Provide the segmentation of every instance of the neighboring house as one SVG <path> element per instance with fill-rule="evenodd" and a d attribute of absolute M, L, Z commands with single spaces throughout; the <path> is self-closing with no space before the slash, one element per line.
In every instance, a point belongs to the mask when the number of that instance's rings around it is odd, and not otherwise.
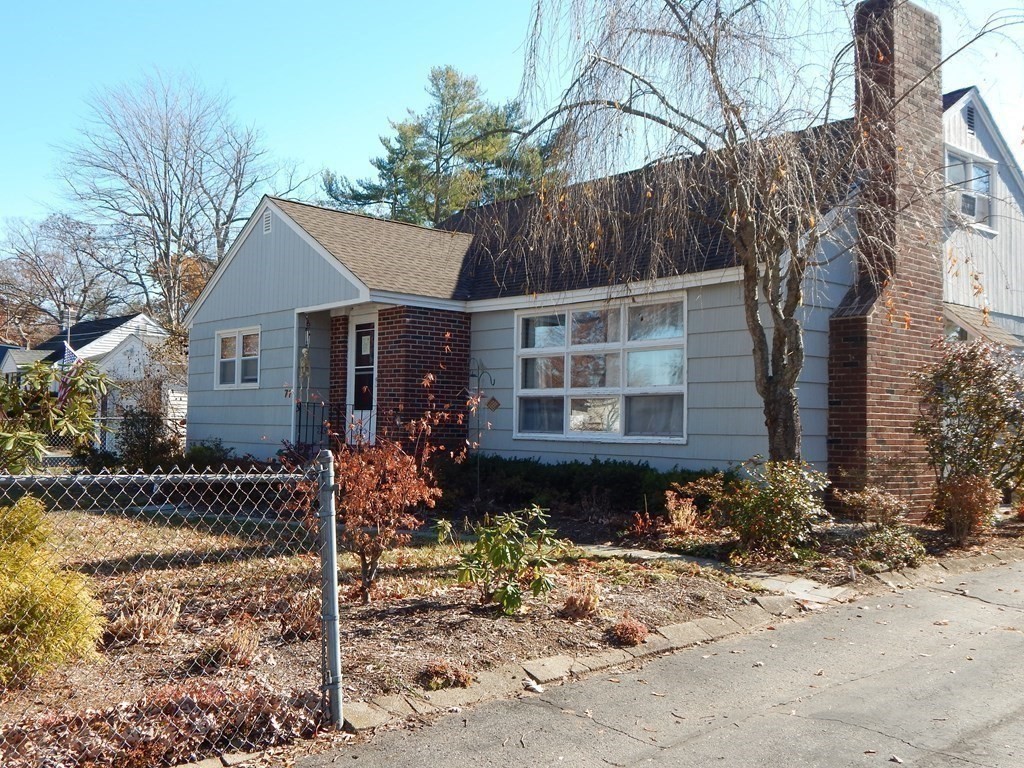
<path fill-rule="evenodd" d="M 674 274 L 621 286 L 601 272 L 550 274 L 544 293 L 525 279 L 530 263 L 511 259 L 491 232 L 476 231 L 473 222 L 502 210 L 501 205 L 471 211 L 434 230 L 268 197 L 263 199 L 187 317 L 190 330 L 188 441 L 219 439 L 239 452 L 270 458 L 285 441 L 314 442 L 324 418 L 364 435 L 440 403 L 464 409 L 466 395 L 484 392 L 488 406 L 477 416 L 441 431 L 449 441 L 477 437 L 477 418 L 491 425 L 482 431 L 481 451 L 552 461 L 596 457 L 647 461 L 656 466 L 723 467 L 767 451 L 762 402 L 754 390 L 751 342 L 744 320 L 740 269 L 722 238 L 710 232 L 680 246 Z M 939 202 L 909 198 L 899 183 L 880 191 L 892 198 L 891 246 L 897 255 L 896 275 L 878 296 L 841 235 L 822 245 L 825 268 L 810 278 L 803 318 L 806 360 L 799 384 L 804 458 L 830 471 L 839 484 L 855 484 L 879 467 L 921 451 L 912 429 L 917 410 L 911 374 L 935 356 L 934 342 L 947 333 L 991 337 L 1010 345 L 1024 340 L 1024 185 L 1020 171 L 974 87 L 942 96 L 938 78 L 927 73 L 940 62 L 938 21 L 911 4 L 872 2 L 867 13 L 895 13 L 885 45 L 898 52 L 894 62 L 874 68 L 897 94 L 923 81 L 899 106 L 890 148 L 893 156 L 914 141 L 917 159 L 937 171 L 948 164 L 949 193 L 945 215 Z M 887 316 L 890 296 L 901 303 L 898 322 Z"/>
<path fill-rule="evenodd" d="M 181 434 L 187 409 L 187 392 L 184 380 L 176 380 L 159 359 L 157 348 L 168 336 L 161 326 L 144 314 L 136 313 L 123 316 L 80 322 L 46 340 L 33 349 L 9 349 L 0 357 L 0 372 L 9 377 L 17 377 L 39 360 L 58 365 L 75 358 L 90 361 L 107 377 L 112 386 L 101 402 L 98 422 L 103 428 L 98 431 L 97 444 L 108 449 L 116 449 L 116 434 L 123 407 L 137 403 L 142 393 L 142 383 L 148 380 L 161 386 L 160 398 L 170 425 Z"/>

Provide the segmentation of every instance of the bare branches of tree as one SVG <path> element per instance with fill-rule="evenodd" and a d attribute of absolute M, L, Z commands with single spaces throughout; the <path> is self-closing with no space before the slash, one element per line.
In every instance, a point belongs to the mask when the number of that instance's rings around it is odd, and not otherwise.
<path fill-rule="evenodd" d="M 88 103 L 89 117 L 76 144 L 68 148 L 63 173 L 74 197 L 90 220 L 107 227 L 122 257 L 110 269 L 142 293 L 146 310 L 172 331 L 179 331 L 183 318 L 215 264 L 225 253 L 237 227 L 254 205 L 257 194 L 277 180 L 281 169 L 271 161 L 256 129 L 235 122 L 226 97 L 210 93 L 193 80 L 156 73 L 140 82 L 103 91 Z"/>

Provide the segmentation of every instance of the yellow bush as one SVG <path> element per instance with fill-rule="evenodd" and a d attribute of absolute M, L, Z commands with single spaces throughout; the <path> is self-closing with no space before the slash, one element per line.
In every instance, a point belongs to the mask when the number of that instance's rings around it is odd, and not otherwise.
<path fill-rule="evenodd" d="M 44 548 L 46 535 L 42 506 L 38 500 L 26 497 L 9 507 L 0 508 L 0 651 L 0 686 L 18 685 L 65 662 L 92 656 L 103 629 L 100 606 L 91 596 L 87 581 L 83 576 L 61 570 Z"/>

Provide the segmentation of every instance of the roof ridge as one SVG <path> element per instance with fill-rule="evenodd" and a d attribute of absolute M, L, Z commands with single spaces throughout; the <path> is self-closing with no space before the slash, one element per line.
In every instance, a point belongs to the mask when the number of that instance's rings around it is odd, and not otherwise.
<path fill-rule="evenodd" d="M 389 219 L 378 217 L 363 213 L 324 206 L 308 202 L 267 195 L 270 200 L 301 206 L 333 214 L 345 215 L 390 225 L 401 225 L 423 231 L 447 235 L 465 235 L 472 237 L 466 233 L 411 223 L 395 219 Z"/>

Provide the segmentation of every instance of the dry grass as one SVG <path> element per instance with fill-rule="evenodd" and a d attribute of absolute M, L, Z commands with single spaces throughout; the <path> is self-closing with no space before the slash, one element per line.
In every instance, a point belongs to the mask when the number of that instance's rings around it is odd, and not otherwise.
<path fill-rule="evenodd" d="M 107 624 L 104 638 L 106 645 L 114 642 L 123 643 L 152 643 L 168 640 L 181 613 L 181 604 L 174 596 L 166 592 L 157 591 L 152 593 L 145 593 L 138 597 L 131 598 L 122 605 Z"/>

